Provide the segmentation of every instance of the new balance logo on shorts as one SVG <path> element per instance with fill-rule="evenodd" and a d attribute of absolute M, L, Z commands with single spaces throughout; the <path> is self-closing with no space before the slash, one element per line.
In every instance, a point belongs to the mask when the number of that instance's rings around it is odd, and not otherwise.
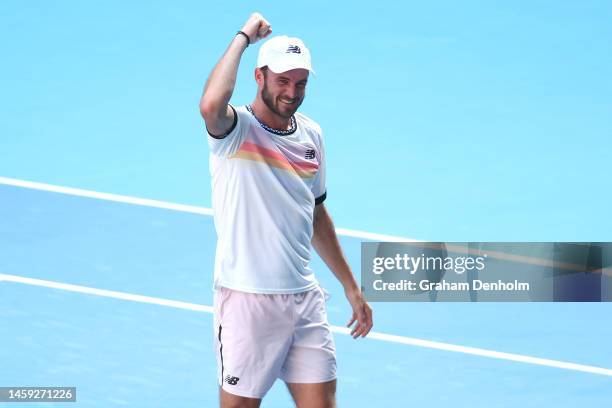
<path fill-rule="evenodd" d="M 307 149 L 305 155 L 305 159 L 314 159 L 315 157 L 315 150 L 313 149 Z"/>
<path fill-rule="evenodd" d="M 235 385 L 238 383 L 239 379 L 238 377 L 235 377 L 228 375 L 225 378 L 225 382 L 231 385 Z"/>
<path fill-rule="evenodd" d="M 287 49 L 286 53 L 293 53 L 300 54 L 301 52 L 301 50 L 299 46 L 293 45 L 289 45 L 288 49 Z"/>

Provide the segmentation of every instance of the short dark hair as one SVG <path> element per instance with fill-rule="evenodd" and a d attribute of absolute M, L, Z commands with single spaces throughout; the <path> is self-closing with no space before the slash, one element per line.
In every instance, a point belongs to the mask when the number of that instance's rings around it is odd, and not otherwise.
<path fill-rule="evenodd" d="M 269 69 L 267 65 L 264 66 L 259 69 L 263 72 L 264 76 L 264 78 L 267 78 L 267 74 L 268 70 Z"/>

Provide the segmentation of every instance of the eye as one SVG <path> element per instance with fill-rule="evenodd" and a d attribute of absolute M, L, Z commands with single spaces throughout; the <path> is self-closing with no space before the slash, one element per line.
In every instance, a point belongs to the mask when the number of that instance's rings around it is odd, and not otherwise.
<path fill-rule="evenodd" d="M 279 79 L 279 83 L 283 85 L 286 85 L 290 82 L 286 79 Z"/>

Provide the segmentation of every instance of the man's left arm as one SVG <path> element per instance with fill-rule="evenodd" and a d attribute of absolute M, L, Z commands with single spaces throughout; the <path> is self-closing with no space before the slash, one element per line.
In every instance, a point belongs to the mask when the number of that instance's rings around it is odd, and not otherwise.
<path fill-rule="evenodd" d="M 312 245 L 320 256 L 344 287 L 344 292 L 353 310 L 353 314 L 347 325 L 349 328 L 356 322 L 355 326 L 352 329 L 351 334 L 354 338 L 367 336 L 373 325 L 372 314 L 372 309 L 365 300 L 357 282 L 343 253 L 338 240 L 332 220 L 323 203 L 315 205 L 314 216 Z"/>

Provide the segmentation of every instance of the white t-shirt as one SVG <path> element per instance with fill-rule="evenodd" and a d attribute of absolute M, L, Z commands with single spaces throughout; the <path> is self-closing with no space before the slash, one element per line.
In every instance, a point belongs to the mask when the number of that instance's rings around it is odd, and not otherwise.
<path fill-rule="evenodd" d="M 212 202 L 215 225 L 218 237 L 214 273 L 214 288 L 224 287 L 250 293 L 296 293 L 308 290 L 319 285 L 309 265 L 315 203 L 321 203 L 326 197 L 324 148 L 320 126 L 304 115 L 296 113 L 292 119 L 292 128 L 288 131 L 279 131 L 271 129 L 260 123 L 247 106 L 235 107 L 236 119 L 233 130 L 223 138 L 208 137 L 210 150 L 210 168 L 212 184 Z"/>

